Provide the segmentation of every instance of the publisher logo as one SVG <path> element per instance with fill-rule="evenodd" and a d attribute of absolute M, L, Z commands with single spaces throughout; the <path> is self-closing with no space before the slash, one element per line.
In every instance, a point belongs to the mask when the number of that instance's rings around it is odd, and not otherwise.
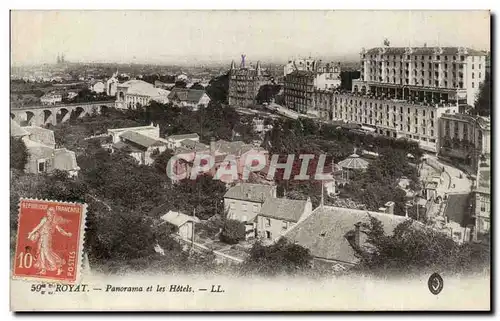
<path fill-rule="evenodd" d="M 442 291 L 444 284 L 442 277 L 437 273 L 433 273 L 430 277 L 428 281 L 428 287 L 431 293 L 435 295 L 439 294 Z"/>

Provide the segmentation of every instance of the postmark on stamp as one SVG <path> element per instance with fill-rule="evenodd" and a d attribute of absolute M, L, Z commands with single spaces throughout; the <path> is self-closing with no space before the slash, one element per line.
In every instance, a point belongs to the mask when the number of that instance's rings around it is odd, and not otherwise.
<path fill-rule="evenodd" d="M 21 198 L 19 204 L 18 231 L 16 249 L 14 260 L 13 277 L 17 278 L 66 283 L 75 283 L 78 279 L 81 269 L 85 222 L 86 208 L 85 204 Z"/>

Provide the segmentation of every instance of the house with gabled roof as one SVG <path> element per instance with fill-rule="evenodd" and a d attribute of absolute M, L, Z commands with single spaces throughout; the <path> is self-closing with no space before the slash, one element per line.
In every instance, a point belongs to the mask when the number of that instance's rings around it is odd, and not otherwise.
<path fill-rule="evenodd" d="M 59 170 L 66 171 L 70 177 L 77 176 L 80 169 L 77 163 L 75 152 L 69 150 L 65 148 L 56 148 L 54 133 L 52 130 L 35 126 L 28 126 L 22 127 L 11 119 L 11 136 L 17 139 L 21 139 L 24 143 L 28 152 L 28 159 L 25 167 L 25 171 L 31 173 L 49 173 L 55 170 Z"/>
<path fill-rule="evenodd" d="M 307 217 L 312 213 L 312 204 L 310 198 L 306 200 L 296 200 L 284 198 L 268 198 L 263 204 L 260 212 L 257 217 L 257 233 L 260 238 L 267 240 L 273 240 L 283 235 L 296 224 Z"/>
<path fill-rule="evenodd" d="M 362 224 L 370 222 L 370 216 L 374 217 L 382 222 L 385 234 L 390 236 L 396 227 L 407 219 L 406 217 L 384 213 L 361 210 L 328 206 L 320 206 L 313 211 L 310 215 L 291 228 L 283 236 L 292 242 L 300 245 L 309 250 L 313 258 L 313 264 L 315 260 L 321 264 L 329 264 L 337 270 L 346 270 L 360 262 L 353 247 L 366 245 L 366 235 L 362 229 Z M 355 231 L 351 239 L 349 235 L 351 231 Z"/>
<path fill-rule="evenodd" d="M 209 97 L 204 90 L 191 89 L 187 88 L 182 88 L 174 87 L 168 96 L 169 101 L 175 106 L 180 107 L 188 107 L 194 110 L 198 110 L 201 107 L 206 107 L 210 101 Z"/>
<path fill-rule="evenodd" d="M 265 185 L 259 184 L 241 183 L 230 188 L 224 196 L 224 205 L 227 212 L 227 218 L 237 220 L 243 222 L 246 226 L 247 238 L 255 237 L 256 225 L 256 219 L 260 212 L 263 205 L 268 198 L 276 197 L 276 186 Z"/>

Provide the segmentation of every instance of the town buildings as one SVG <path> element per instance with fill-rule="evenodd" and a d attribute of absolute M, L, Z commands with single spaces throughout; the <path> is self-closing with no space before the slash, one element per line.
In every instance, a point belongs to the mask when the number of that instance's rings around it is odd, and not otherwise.
<path fill-rule="evenodd" d="M 490 232 L 491 221 L 491 175 L 490 160 L 485 158 L 478 167 L 476 185 L 473 192 L 474 197 L 473 206 L 473 216 L 475 219 L 475 232 L 474 234 L 475 240 L 478 240 L 481 236 Z"/>
<path fill-rule="evenodd" d="M 106 89 L 105 89 L 107 97 L 108 96 L 115 96 L 117 91 L 117 87 L 119 83 L 118 78 L 117 80 L 118 75 L 118 71 L 116 71 L 106 82 Z"/>
<path fill-rule="evenodd" d="M 296 200 L 281 198 L 270 197 L 265 200 L 257 217 L 257 225 L 256 225 L 258 237 L 262 239 L 273 241 L 284 234 L 296 224 L 307 217 L 312 213 L 312 204 L 310 199 L 304 200 Z"/>
<path fill-rule="evenodd" d="M 167 147 L 170 149 L 174 150 L 174 149 L 182 146 L 182 142 L 186 140 L 187 140 L 195 142 L 199 142 L 199 135 L 195 133 L 191 133 L 189 134 L 173 135 L 166 137 L 167 143 Z"/>
<path fill-rule="evenodd" d="M 148 126 L 126 128 L 108 129 L 108 133 L 112 138 L 112 145 L 110 146 L 112 150 L 121 150 L 125 151 L 138 161 L 139 164 L 144 165 L 151 165 L 154 161 L 154 157 L 167 149 L 168 141 L 160 137 L 160 132 L 159 125 L 154 125 L 152 124 Z"/>
<path fill-rule="evenodd" d="M 483 52 L 457 47 L 433 48 L 429 47 L 409 48 L 384 47 L 361 51 L 361 79 L 353 80 L 352 93 L 316 89 L 314 85 L 314 71 L 295 71 L 287 76 L 289 81 L 285 83 L 285 99 L 287 106 L 300 112 L 312 114 L 323 120 L 331 121 L 338 120 L 360 124 L 377 133 L 396 138 L 405 138 L 418 142 L 421 148 L 431 152 L 437 152 L 438 120 L 443 114 L 452 114 L 460 112 L 466 104 L 473 105 L 480 83 L 485 79 L 485 58 Z"/>
<path fill-rule="evenodd" d="M 313 211 L 310 215 L 291 228 L 283 236 L 292 242 L 300 245 L 308 249 L 313 257 L 313 264 L 324 265 L 331 266 L 334 271 L 341 271 L 346 270 L 355 265 L 359 262 L 359 258 L 356 254 L 355 247 L 362 247 L 366 245 L 366 235 L 363 231 L 362 223 L 369 223 L 370 216 L 374 217 L 379 220 L 383 225 L 384 230 L 387 235 L 392 234 L 397 225 L 405 221 L 405 217 L 383 213 L 327 206 L 320 206 Z"/>
<path fill-rule="evenodd" d="M 257 95 L 261 86 L 268 83 L 270 79 L 265 70 L 261 66 L 260 62 L 258 62 L 255 68 L 251 66 L 247 66 L 245 60 L 245 55 L 242 55 L 241 65 L 237 69 L 233 60 L 229 72 L 229 82 L 228 101 L 229 105 L 236 107 L 246 107 L 255 104 Z"/>
<path fill-rule="evenodd" d="M 56 148 L 54 132 L 51 130 L 35 126 L 28 126 L 22 127 L 11 119 L 11 136 L 15 138 L 22 139 L 28 151 L 28 158 L 25 171 L 29 173 L 49 173 L 55 170 L 59 170 L 67 172 L 70 177 L 77 176 L 80 169 L 77 164 L 76 156 L 74 152 L 64 148 Z"/>
<path fill-rule="evenodd" d="M 199 223 L 199 219 L 193 216 L 190 216 L 180 212 L 169 211 L 161 217 L 162 223 L 160 223 L 160 226 L 165 223 L 170 224 L 175 230 L 174 234 L 186 240 L 193 240 L 194 223 Z"/>
<path fill-rule="evenodd" d="M 49 92 L 51 93 L 47 93 L 40 98 L 42 105 L 54 105 L 62 102 L 62 95 L 61 93 L 53 92 Z"/>
<path fill-rule="evenodd" d="M 204 90 L 200 90 L 183 88 L 173 88 L 168 97 L 169 101 L 175 106 L 180 107 L 186 107 L 191 109 L 195 111 L 201 108 L 207 107 L 210 101 L 209 97 Z"/>
<path fill-rule="evenodd" d="M 438 139 L 439 143 L 438 150 L 439 155 L 453 159 L 459 160 L 475 169 L 481 154 L 490 156 L 491 138 L 490 122 L 489 118 L 476 116 L 472 116 L 464 114 L 442 114 L 438 122 L 439 126 Z"/>
<path fill-rule="evenodd" d="M 195 140 L 185 139 L 179 142 L 179 146 L 173 150 L 178 160 L 175 165 L 174 172 L 180 177 L 186 175 L 190 178 L 194 164 L 197 155 L 209 156 L 213 157 L 214 162 L 213 166 L 209 172 L 203 174 L 216 175 L 221 166 L 227 170 L 233 168 L 229 173 L 223 173 L 217 177 L 221 181 L 227 184 L 237 182 L 242 180 L 245 166 L 248 158 L 252 159 L 259 158 L 268 162 L 268 152 L 263 148 L 239 141 L 234 141 L 230 142 L 225 140 L 211 141 L 209 146 L 201 143 Z"/>
<path fill-rule="evenodd" d="M 224 207 L 227 212 L 227 218 L 237 220 L 245 223 L 246 233 L 246 239 L 255 237 L 257 220 L 257 217 L 261 211 L 261 208 L 268 198 L 276 198 L 276 186 L 265 185 L 259 184 L 241 183 L 229 189 L 224 196 Z"/>
<path fill-rule="evenodd" d="M 434 104 L 442 102 L 463 103 L 473 106 L 481 82 L 485 80 L 486 62 L 486 56 L 484 52 L 462 47 L 379 47 L 361 51 L 361 78 L 353 83 L 353 91 L 366 91 L 383 93 L 388 97 L 405 100 L 424 101 Z"/>
<path fill-rule="evenodd" d="M 328 63 L 324 66 L 320 61 L 308 59 L 306 60 L 291 61 L 285 68 L 284 89 L 285 99 L 285 103 L 287 107 L 302 113 L 307 113 L 313 104 L 313 98 L 315 90 L 331 90 L 339 88 L 341 84 L 341 69 L 339 64 Z"/>
<path fill-rule="evenodd" d="M 90 90 L 96 93 L 101 93 L 106 92 L 107 88 L 105 83 L 103 81 L 99 80 L 95 80 L 90 82 Z"/>
<path fill-rule="evenodd" d="M 115 107 L 119 109 L 125 109 L 130 108 L 135 109 L 139 106 L 146 106 L 153 100 L 162 103 L 168 103 L 168 96 L 171 92 L 160 88 L 156 88 L 151 84 L 141 80 L 130 80 L 122 84 L 118 84 L 116 91 L 117 91 L 116 98 Z"/>

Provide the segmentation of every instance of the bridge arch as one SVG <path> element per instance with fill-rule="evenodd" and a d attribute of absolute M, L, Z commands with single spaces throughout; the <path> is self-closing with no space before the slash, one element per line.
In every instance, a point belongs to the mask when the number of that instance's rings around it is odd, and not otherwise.
<path fill-rule="evenodd" d="M 26 125 L 30 126 L 35 120 L 35 114 L 31 111 L 26 111 Z"/>
<path fill-rule="evenodd" d="M 79 106 L 74 108 L 73 109 L 71 112 L 71 119 L 73 119 L 82 118 L 86 113 L 83 107 Z"/>
<path fill-rule="evenodd" d="M 61 108 L 57 110 L 56 117 L 56 121 L 59 125 L 59 123 L 63 123 L 69 120 L 70 116 L 70 109 L 66 108 Z"/>
<path fill-rule="evenodd" d="M 42 113 L 43 119 L 43 125 L 47 125 L 50 124 L 54 125 L 53 122 L 53 111 L 50 109 L 44 109 Z"/>

